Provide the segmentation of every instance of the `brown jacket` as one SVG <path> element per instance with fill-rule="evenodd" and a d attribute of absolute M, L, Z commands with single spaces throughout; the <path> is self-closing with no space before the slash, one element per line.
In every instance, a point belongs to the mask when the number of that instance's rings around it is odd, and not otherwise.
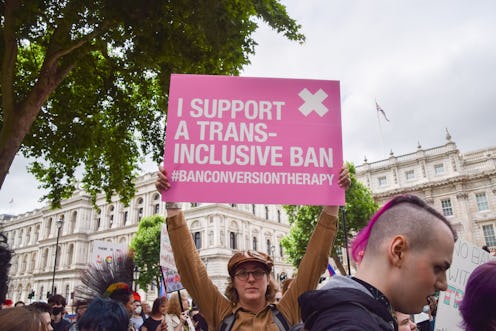
<path fill-rule="evenodd" d="M 175 260 L 182 283 L 199 307 L 202 314 L 206 319 L 210 330 L 218 330 L 224 318 L 237 311 L 236 320 L 231 330 L 243 331 L 262 330 L 274 331 L 279 330 L 273 320 L 272 313 L 268 302 L 265 309 L 256 314 L 244 310 L 238 305 L 233 307 L 228 300 L 211 281 L 196 249 L 182 212 L 178 214 L 167 219 L 168 231 Z M 278 310 L 283 314 L 290 326 L 300 322 L 300 312 L 298 304 L 298 297 L 304 292 L 315 289 L 322 273 L 327 269 L 328 255 L 337 232 L 337 219 L 323 212 L 308 244 L 306 252 L 300 264 L 298 273 L 288 290 L 277 305 Z"/>

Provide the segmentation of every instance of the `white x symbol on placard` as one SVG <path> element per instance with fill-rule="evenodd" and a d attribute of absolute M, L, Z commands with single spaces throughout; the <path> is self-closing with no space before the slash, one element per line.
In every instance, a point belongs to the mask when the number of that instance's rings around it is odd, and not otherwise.
<path fill-rule="evenodd" d="M 325 105 L 321 102 L 329 96 L 320 88 L 314 95 L 306 88 L 302 89 L 298 95 L 305 101 L 303 105 L 299 107 L 299 110 L 303 115 L 308 116 L 313 110 L 321 117 L 325 115 L 329 110 Z"/>

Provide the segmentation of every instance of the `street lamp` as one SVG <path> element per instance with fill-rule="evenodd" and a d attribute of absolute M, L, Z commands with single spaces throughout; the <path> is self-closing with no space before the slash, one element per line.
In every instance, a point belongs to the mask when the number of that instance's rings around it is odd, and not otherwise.
<path fill-rule="evenodd" d="M 56 221 L 57 232 L 56 245 L 55 249 L 54 266 L 53 270 L 52 281 L 51 294 L 54 295 L 55 293 L 55 285 L 54 285 L 56 270 L 57 263 L 58 247 L 60 234 L 60 230 L 64 222 L 64 221 L 63 217 L 60 217 L 59 220 Z"/>
<path fill-rule="evenodd" d="M 135 292 L 137 291 L 139 275 L 139 269 L 137 265 L 135 265 L 133 271 L 134 286 L 134 290 Z"/>
<path fill-rule="evenodd" d="M 273 276 L 275 280 L 275 246 L 273 245 L 272 244 L 271 249 L 272 257 L 274 265 L 273 270 L 272 270 L 273 272 Z"/>

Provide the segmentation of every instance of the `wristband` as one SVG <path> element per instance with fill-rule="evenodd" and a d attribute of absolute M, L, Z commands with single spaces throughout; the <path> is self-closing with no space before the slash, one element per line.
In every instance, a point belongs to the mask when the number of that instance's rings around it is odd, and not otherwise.
<path fill-rule="evenodd" d="M 172 202 L 166 202 L 166 209 L 181 209 L 181 205 L 180 203 Z"/>

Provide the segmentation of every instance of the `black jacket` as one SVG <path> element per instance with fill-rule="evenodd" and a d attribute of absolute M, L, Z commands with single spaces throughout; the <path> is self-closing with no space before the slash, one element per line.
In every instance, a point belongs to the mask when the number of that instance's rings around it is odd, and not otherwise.
<path fill-rule="evenodd" d="M 319 290 L 306 292 L 298 298 L 301 309 L 302 318 L 305 324 L 305 328 L 312 331 L 330 331 L 334 330 L 345 331 L 373 331 L 375 330 L 380 331 L 385 330 L 390 331 L 397 330 L 397 325 L 391 313 L 384 304 L 375 299 L 365 287 L 351 279 L 344 277 L 334 276 L 324 288 Z"/>

